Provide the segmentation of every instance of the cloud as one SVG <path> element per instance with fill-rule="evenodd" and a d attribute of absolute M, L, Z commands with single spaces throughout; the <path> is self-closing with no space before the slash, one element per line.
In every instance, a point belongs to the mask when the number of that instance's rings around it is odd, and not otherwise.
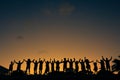
<path fill-rule="evenodd" d="M 75 6 L 72 5 L 68 3 L 63 3 L 65 4 L 60 5 L 59 10 L 59 14 L 62 15 L 68 15 L 72 14 L 75 9 Z"/>
<path fill-rule="evenodd" d="M 16 37 L 16 39 L 20 40 L 24 39 L 24 37 L 19 35 L 19 36 Z"/>
<path fill-rule="evenodd" d="M 45 6 L 42 8 L 42 13 L 46 16 L 62 15 L 63 16 L 70 15 L 74 12 L 75 8 L 75 6 L 68 2 L 64 2 L 66 3 L 60 3 L 59 5 L 55 5 L 55 6 L 50 4 Z"/>

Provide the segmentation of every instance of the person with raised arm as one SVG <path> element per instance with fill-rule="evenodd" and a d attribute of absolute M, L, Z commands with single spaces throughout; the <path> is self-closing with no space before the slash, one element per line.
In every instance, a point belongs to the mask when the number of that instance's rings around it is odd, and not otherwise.
<path fill-rule="evenodd" d="M 86 70 L 85 65 L 85 63 L 83 59 L 79 59 L 81 66 L 81 71 L 85 71 Z"/>
<path fill-rule="evenodd" d="M 70 70 L 73 70 L 73 62 L 74 62 L 71 58 L 69 61 L 69 66 Z"/>
<path fill-rule="evenodd" d="M 79 65 L 78 65 L 80 61 L 81 60 L 77 61 L 76 61 L 74 57 L 75 67 L 75 72 L 77 73 L 79 70 Z"/>
<path fill-rule="evenodd" d="M 34 74 L 37 74 L 38 63 L 40 63 L 36 60 L 32 62 L 34 63 Z"/>
<path fill-rule="evenodd" d="M 101 71 L 104 71 L 105 69 L 105 65 L 103 60 L 102 59 L 99 61 L 97 60 L 98 63 L 100 63 L 101 68 L 100 66 Z"/>
<path fill-rule="evenodd" d="M 43 66 L 44 61 L 45 63 L 45 59 L 41 60 L 41 58 L 39 58 L 39 74 L 42 74 Z"/>
<path fill-rule="evenodd" d="M 50 58 L 51 67 L 51 71 L 54 72 L 54 67 L 55 61 L 55 57 L 54 60 L 51 60 Z"/>
<path fill-rule="evenodd" d="M 19 60 L 17 63 L 14 59 L 14 61 L 17 65 L 17 72 L 20 72 L 21 70 L 21 66 L 24 61 L 25 60 L 21 61 Z"/>
<path fill-rule="evenodd" d="M 50 62 L 49 61 L 45 61 L 46 65 L 45 63 L 46 66 L 45 73 L 46 74 L 50 72 L 49 69 L 49 64 Z"/>
<path fill-rule="evenodd" d="M 62 63 L 62 61 L 57 60 L 55 61 L 56 65 L 56 71 L 58 71 L 59 73 L 60 69 L 60 63 Z"/>
<path fill-rule="evenodd" d="M 91 71 L 91 68 L 90 63 L 94 61 L 88 61 L 90 60 L 85 57 L 84 58 L 84 59 L 84 60 L 86 64 L 86 69 L 89 71 Z"/>
<path fill-rule="evenodd" d="M 62 62 L 63 62 L 63 71 L 66 72 L 67 66 L 67 62 L 69 62 L 69 59 L 68 61 L 65 57 Z"/>
<path fill-rule="evenodd" d="M 26 74 L 28 72 L 29 75 L 30 73 L 31 62 L 35 61 L 34 60 L 33 58 L 33 60 L 29 59 L 25 60 L 24 58 L 24 60 L 26 63 L 26 72 L 25 70 Z"/>
<path fill-rule="evenodd" d="M 106 70 L 110 71 L 110 61 L 112 60 L 112 56 L 109 60 L 108 58 L 104 59 L 103 55 L 102 58 L 105 62 L 106 64 Z"/>

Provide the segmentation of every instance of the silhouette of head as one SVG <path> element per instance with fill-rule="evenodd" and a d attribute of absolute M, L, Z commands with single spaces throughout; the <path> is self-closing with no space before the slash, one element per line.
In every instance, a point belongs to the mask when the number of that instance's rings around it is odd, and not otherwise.
<path fill-rule="evenodd" d="M 27 60 L 30 61 L 30 59 Z"/>
<path fill-rule="evenodd" d="M 64 61 L 66 61 L 66 58 L 64 58 Z"/>
<path fill-rule="evenodd" d="M 84 62 L 82 58 L 81 62 Z"/>

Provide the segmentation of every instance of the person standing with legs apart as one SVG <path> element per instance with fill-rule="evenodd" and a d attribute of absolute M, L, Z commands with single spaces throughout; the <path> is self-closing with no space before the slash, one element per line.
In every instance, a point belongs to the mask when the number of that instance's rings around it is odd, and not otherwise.
<path fill-rule="evenodd" d="M 31 62 L 35 61 L 33 59 L 32 61 L 29 59 L 25 60 L 24 58 L 24 60 L 26 63 L 26 69 L 25 73 L 29 72 L 27 73 L 30 74 L 30 72 Z"/>
<path fill-rule="evenodd" d="M 105 62 L 106 64 L 106 70 L 109 71 L 110 71 L 110 61 L 112 60 L 112 56 L 109 60 L 108 58 L 104 59 L 103 55 L 102 58 Z"/>
<path fill-rule="evenodd" d="M 38 63 L 36 59 L 35 62 L 33 60 L 34 66 L 34 74 L 37 74 Z"/>
<path fill-rule="evenodd" d="M 45 59 L 43 60 L 42 61 L 40 57 L 39 59 L 39 74 L 42 74 L 43 66 L 43 62 L 44 64 Z"/>
<path fill-rule="evenodd" d="M 20 72 L 21 70 L 21 66 L 24 61 L 24 59 L 21 63 L 21 61 L 16 62 L 14 59 L 14 61 L 17 65 L 17 72 Z"/>

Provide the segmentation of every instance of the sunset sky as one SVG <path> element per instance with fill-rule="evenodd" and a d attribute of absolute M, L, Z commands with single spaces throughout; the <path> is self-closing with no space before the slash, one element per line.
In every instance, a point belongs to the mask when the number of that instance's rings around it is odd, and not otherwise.
<path fill-rule="evenodd" d="M 70 58 L 74 58 L 78 59 L 80 58 L 84 58 L 85 56 L 91 60 L 101 59 L 101 55 L 102 56 L 110 58 L 112 55 L 115 59 L 119 54 L 120 56 L 120 0 L 0 0 L 0 65 L 4 66 L 8 68 L 9 63 L 15 59 L 16 61 L 29 58 L 33 59 L 44 58 L 48 60 L 51 58 L 61 59 L 65 57 Z"/>

